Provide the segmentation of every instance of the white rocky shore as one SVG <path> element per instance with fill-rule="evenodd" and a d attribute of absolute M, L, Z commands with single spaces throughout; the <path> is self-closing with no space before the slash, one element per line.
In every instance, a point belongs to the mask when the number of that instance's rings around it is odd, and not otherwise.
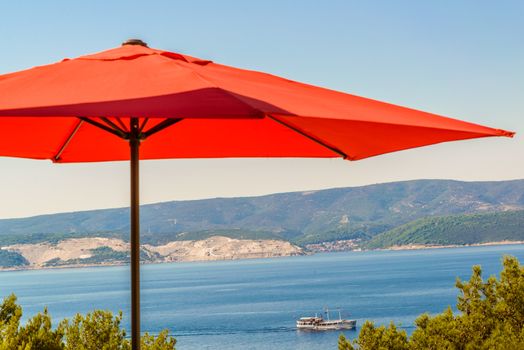
<path fill-rule="evenodd" d="M 303 255 L 303 249 L 288 242 L 276 240 L 244 240 L 234 239 L 222 236 L 214 236 L 203 240 L 193 241 L 174 241 L 160 246 L 142 245 L 142 254 L 149 257 L 148 262 L 202 261 L 277 257 Z M 1 247 L 0 249 L 16 252 L 23 256 L 30 264 L 16 269 L 34 269 L 52 267 L 67 267 L 76 266 L 121 264 L 122 260 L 116 259 L 94 263 L 82 260 L 92 258 L 96 253 L 96 249 L 107 247 L 109 251 L 124 253 L 129 251 L 129 243 L 119 239 L 94 237 L 92 238 L 77 238 L 64 240 L 57 243 L 19 244 Z M 50 262 L 60 261 L 59 265 Z"/>

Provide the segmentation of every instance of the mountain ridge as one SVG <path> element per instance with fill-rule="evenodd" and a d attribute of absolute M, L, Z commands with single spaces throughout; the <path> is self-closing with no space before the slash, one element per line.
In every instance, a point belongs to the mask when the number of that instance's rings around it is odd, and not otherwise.
<path fill-rule="evenodd" d="M 454 180 L 441 180 L 421 179 L 353 187 L 342 187 L 330 189 L 289 192 L 247 197 L 233 197 L 161 202 L 141 206 L 141 230 L 144 243 L 164 243 L 190 236 L 206 237 L 206 232 L 212 235 L 218 232 L 249 238 L 256 236 L 281 239 L 303 244 L 342 239 L 367 239 L 417 219 L 425 217 L 524 209 L 524 180 L 490 181 L 467 182 Z M 129 208 L 110 208 L 39 215 L 23 218 L 0 219 L 0 244 L 6 244 L 6 239 L 47 239 L 52 236 L 56 241 L 62 237 L 77 237 L 98 235 L 126 239 L 129 228 Z"/>
<path fill-rule="evenodd" d="M 375 186 L 380 186 L 392 184 L 400 184 L 405 183 L 433 181 L 438 182 L 452 182 L 470 184 L 489 184 L 510 183 L 514 182 L 517 183 L 524 182 L 524 179 L 498 180 L 472 181 L 468 181 L 449 179 L 431 179 L 422 179 L 395 181 L 355 186 L 344 186 L 321 189 L 300 190 L 287 192 L 277 192 L 259 195 L 253 195 L 229 197 L 214 197 L 194 199 L 171 200 L 149 203 L 140 205 L 141 208 L 148 206 L 159 205 L 167 203 L 181 203 L 198 202 L 216 200 L 245 199 L 252 199 L 290 194 L 299 194 L 306 195 L 313 194 L 317 192 L 338 190 L 355 189 L 367 188 Z M 129 207 L 108 207 L 106 208 L 101 208 L 80 210 L 51 213 L 38 214 L 9 218 L 0 218 L 0 222 L 14 220 L 22 220 L 36 218 L 40 218 L 57 215 L 73 214 L 77 213 L 94 212 L 113 210 L 125 210 Z"/>

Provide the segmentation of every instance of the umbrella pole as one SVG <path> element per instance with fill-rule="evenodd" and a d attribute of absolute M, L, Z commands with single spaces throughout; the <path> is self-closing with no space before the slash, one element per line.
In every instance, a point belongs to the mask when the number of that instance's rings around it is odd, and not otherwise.
<path fill-rule="evenodd" d="M 131 340 L 132 350 L 140 350 L 140 238 L 139 209 L 139 148 L 140 144 L 139 131 L 139 123 L 138 118 L 131 118 L 131 128 L 129 141 L 130 147 L 130 179 L 131 191 L 130 214 L 131 218 L 130 225 L 131 265 Z"/>

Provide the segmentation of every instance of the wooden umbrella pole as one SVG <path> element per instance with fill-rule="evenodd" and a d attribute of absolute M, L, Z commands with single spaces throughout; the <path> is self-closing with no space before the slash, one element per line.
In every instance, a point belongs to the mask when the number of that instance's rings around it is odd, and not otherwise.
<path fill-rule="evenodd" d="M 140 238 L 139 209 L 139 148 L 140 144 L 139 127 L 139 123 L 138 118 L 132 118 L 130 125 L 130 135 L 129 139 L 130 149 L 130 183 L 131 187 L 130 218 L 131 271 L 131 340 L 132 350 L 140 350 L 140 257 Z"/>

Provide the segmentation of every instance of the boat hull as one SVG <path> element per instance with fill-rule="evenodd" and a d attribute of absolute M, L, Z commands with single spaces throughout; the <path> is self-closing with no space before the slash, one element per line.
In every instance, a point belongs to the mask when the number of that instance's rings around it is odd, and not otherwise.
<path fill-rule="evenodd" d="M 314 324 L 301 324 L 297 322 L 297 329 L 300 330 L 322 331 L 337 330 L 345 330 L 352 329 L 356 328 L 356 320 L 344 320 L 340 321 L 326 321 L 322 323 Z"/>

